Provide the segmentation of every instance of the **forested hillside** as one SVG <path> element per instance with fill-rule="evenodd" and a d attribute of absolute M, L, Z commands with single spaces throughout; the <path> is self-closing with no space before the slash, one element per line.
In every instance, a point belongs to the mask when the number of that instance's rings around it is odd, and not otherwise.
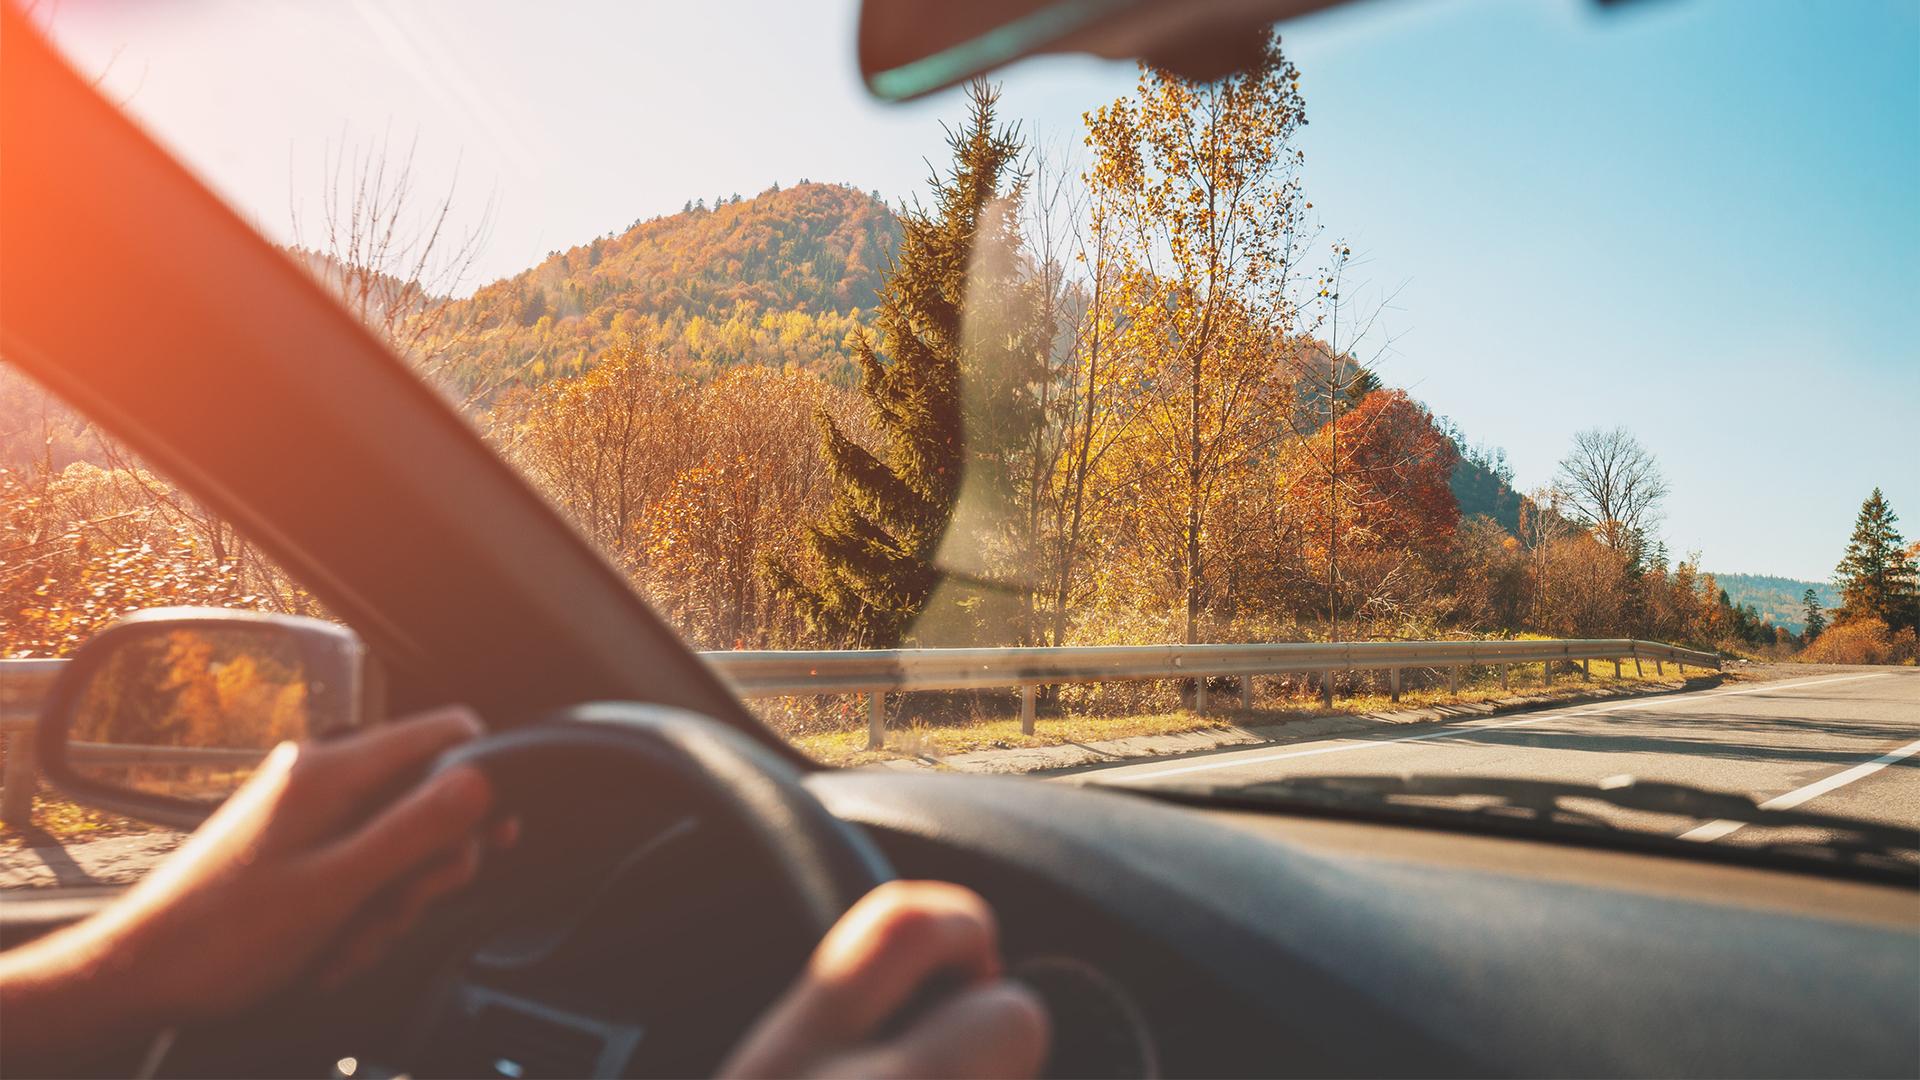
<path fill-rule="evenodd" d="M 1804 592 L 1809 588 L 1814 589 L 1819 603 L 1823 610 L 1831 611 L 1839 607 L 1842 598 L 1827 581 L 1816 582 L 1769 575 L 1728 573 L 1715 575 L 1716 580 L 1725 591 L 1734 607 L 1751 606 L 1761 618 L 1778 626 L 1783 626 L 1796 635 L 1802 632 L 1804 625 Z"/>
<path fill-rule="evenodd" d="M 531 385 L 584 369 L 592 356 L 631 333 L 647 337 L 669 361 L 710 373 L 745 361 L 774 368 L 795 364 L 843 383 L 853 377 L 847 337 L 871 309 L 900 236 L 899 219 L 877 196 L 834 184 L 804 183 L 787 189 L 775 187 L 747 200 L 735 194 L 711 207 L 700 201 L 675 214 L 635 223 L 626 230 L 556 253 L 519 275 L 488 285 L 450 308 L 437 333 L 456 342 L 460 360 L 444 376 L 461 399 L 512 383 Z"/>
<path fill-rule="evenodd" d="M 513 386 L 530 387 L 584 370 L 605 348 L 632 332 L 650 338 L 656 358 L 699 380 L 741 363 L 778 368 L 795 365 L 845 387 L 856 379 L 850 333 L 866 324 L 902 234 L 899 218 L 879 197 L 838 184 L 806 183 L 745 198 L 717 199 L 712 207 L 693 200 L 679 213 L 636 223 L 626 231 L 558 252 L 519 275 L 488 285 L 449 308 L 438 336 L 452 341 L 460 359 L 447 374 L 458 397 L 488 399 Z M 1509 532 L 1517 531 L 1521 502 L 1504 461 L 1485 448 L 1469 449 L 1464 434 L 1449 427 L 1447 433 L 1462 453 L 1451 483 L 1463 517 L 1486 515 Z M 1303 378 L 1295 392 L 1303 416 L 1319 409 L 1320 388 Z M 1343 360 L 1341 374 L 1351 378 L 1359 365 Z"/>
<path fill-rule="evenodd" d="M 1520 528 L 1521 512 L 1525 497 L 1514 488 L 1512 475 L 1503 454 L 1497 455 L 1482 448 L 1465 446 L 1458 433 L 1449 427 L 1448 432 L 1459 452 L 1459 459 L 1452 474 L 1450 486 L 1463 518 L 1482 516 L 1492 519 L 1509 534 L 1517 534 Z"/>

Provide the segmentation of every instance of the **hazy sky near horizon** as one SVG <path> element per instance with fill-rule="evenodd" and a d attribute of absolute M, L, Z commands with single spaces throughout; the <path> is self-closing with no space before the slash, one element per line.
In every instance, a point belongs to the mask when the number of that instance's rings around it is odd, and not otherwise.
<path fill-rule="evenodd" d="M 1905 0 L 1820 4 L 1791 0 L 1642 0 L 1605 12 L 1587 0 L 1373 0 L 1285 26 L 1286 48 L 1305 73 L 1307 188 L 1328 238 L 1344 237 L 1364 256 L 1368 294 L 1393 300 L 1381 323 L 1393 340 L 1381 370 L 1478 441 L 1506 448 L 1522 488 L 1546 483 L 1575 430 L 1626 425 L 1658 455 L 1673 489 L 1662 532 L 1676 554 L 1699 549 L 1708 568 L 1825 579 L 1839 557 L 1861 499 L 1877 484 L 1920 535 L 1920 4 Z M 491 202 L 491 227 L 471 286 L 522 270 L 546 254 L 704 199 L 808 179 L 849 183 L 896 201 L 916 195 L 944 152 L 940 124 L 963 115 L 957 91 L 904 107 L 870 100 L 856 79 L 850 0 L 504 3 L 64 0 L 35 9 L 65 49 L 266 233 L 286 241 L 296 212 L 315 227 L 326 154 L 384 138 L 415 145 L 421 186 L 456 191 L 456 215 L 469 226 Z M 1006 113 L 1058 153 L 1079 153 L 1081 114 L 1132 87 L 1130 65 L 1046 58 L 1005 74 Z"/>

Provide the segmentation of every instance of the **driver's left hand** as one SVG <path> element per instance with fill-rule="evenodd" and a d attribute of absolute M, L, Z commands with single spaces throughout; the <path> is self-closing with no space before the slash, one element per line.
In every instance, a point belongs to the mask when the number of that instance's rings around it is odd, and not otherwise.
<path fill-rule="evenodd" d="M 142 1031 L 227 1018 L 312 971 L 322 986 L 336 985 L 377 963 L 432 902 L 472 880 L 486 846 L 511 842 L 511 826 L 488 825 L 493 794 L 485 777 L 473 769 L 454 769 L 406 786 L 438 754 L 481 733 L 471 712 L 451 707 L 322 744 L 282 744 L 182 847 L 118 901 L 91 919 L 0 955 L 1 1076 L 67 1068 Z M 1029 992 L 1002 979 L 994 922 L 985 902 L 967 890 L 937 882 L 894 882 L 865 897 L 834 927 L 795 986 L 755 1027 L 724 1068 L 729 1074 L 1033 1075 L 1046 1048 L 1046 1013 Z M 883 1029 L 923 984 L 945 972 L 965 984 L 899 1032 Z"/>
<path fill-rule="evenodd" d="M 481 723 L 466 709 L 448 707 L 325 743 L 283 744 L 271 752 L 250 779 L 179 849 L 116 903 L 93 918 L 0 956 L 0 1011 L 6 1015 L 8 1065 L 20 1065 L 81 1049 L 100 1032 L 145 1030 L 224 1017 L 313 970 L 323 985 L 338 983 L 375 963 L 433 901 L 471 880 L 487 842 L 509 840 L 506 828 L 487 825 L 493 796 L 487 780 L 474 769 L 452 769 L 410 787 L 407 782 L 442 752 L 481 733 Z"/>

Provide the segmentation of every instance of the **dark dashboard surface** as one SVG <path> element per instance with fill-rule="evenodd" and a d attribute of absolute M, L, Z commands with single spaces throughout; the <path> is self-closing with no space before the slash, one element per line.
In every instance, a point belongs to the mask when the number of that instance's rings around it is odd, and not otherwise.
<path fill-rule="evenodd" d="M 1027 780 L 876 772 L 821 773 L 808 783 L 833 812 L 872 828 L 904 875 L 951 877 L 983 891 L 1002 913 L 1011 957 L 1064 956 L 1096 964 L 1135 998 L 1167 1074 L 1788 1075 L 1920 1075 L 1920 893 L 1907 889 L 1549 844 L 1270 815 L 1204 812 L 1131 796 Z"/>
<path fill-rule="evenodd" d="M 1053 1075 L 1126 1075 L 1142 1062 L 1163 1075 L 1507 1075 L 1920 1076 L 1920 893 L 1914 889 L 1640 853 L 1332 818 L 1192 808 L 1146 797 L 1031 780 L 877 771 L 815 773 L 805 783 L 833 812 L 870 829 L 902 876 L 957 880 L 982 892 L 1000 913 L 1004 950 L 1015 973 L 1042 980 L 1060 1037 Z M 683 1075 L 710 1064 L 801 964 L 808 938 L 782 922 L 769 900 L 777 883 L 723 829 L 661 809 L 634 812 L 630 866 L 545 890 L 551 906 L 489 942 L 466 967 L 462 1011 L 438 1021 L 423 1042 L 461 1055 L 422 1059 L 420 1075 L 480 1075 L 495 1057 L 545 1054 L 557 1075 L 581 1075 L 601 1052 L 633 1062 L 625 1074 Z M 6 924 L 51 926 L 106 897 L 49 897 L 8 902 Z M 705 1016 L 706 1026 L 661 1026 L 653 1020 Z M 555 1042 L 555 1032 L 581 1033 L 582 1048 Z"/>

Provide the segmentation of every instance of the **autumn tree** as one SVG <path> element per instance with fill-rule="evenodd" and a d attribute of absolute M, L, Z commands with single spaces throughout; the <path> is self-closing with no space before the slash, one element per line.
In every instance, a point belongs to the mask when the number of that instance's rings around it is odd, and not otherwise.
<path fill-rule="evenodd" d="M 1038 307 L 1037 327 L 1052 329 L 1051 349 L 1044 350 L 1032 392 L 1034 422 L 1023 462 L 1027 474 L 1015 485 L 1025 513 L 1024 542 L 1002 556 L 1021 580 L 1031 613 L 1023 640 L 1064 644 L 1076 600 L 1098 600 L 1101 576 L 1088 561 L 1095 524 L 1125 495 L 1105 469 L 1108 457 L 1126 435 L 1136 411 L 1127 407 L 1130 365 L 1116 360 L 1130 315 L 1121 274 L 1122 235 L 1110 199 L 1088 188 L 1069 160 L 1054 150 L 1036 150 L 1026 162 L 1026 266 Z"/>
<path fill-rule="evenodd" d="M 1428 412 L 1402 390 L 1378 390 L 1289 450 L 1279 478 L 1289 519 L 1302 526 L 1307 573 L 1316 579 L 1330 580 L 1325 567 L 1343 548 L 1351 565 L 1342 591 L 1331 597 L 1333 619 L 1343 611 L 1364 611 L 1375 617 L 1405 613 L 1408 600 L 1435 587 L 1423 570 L 1437 566 L 1452 546 L 1460 514 L 1449 482 L 1459 454 Z"/>
<path fill-rule="evenodd" d="M 836 497 L 823 516 L 807 529 L 808 542 L 818 561 L 817 573 L 804 577 L 792 564 L 772 563 L 768 569 L 780 592 L 792 599 L 817 633 L 831 641 L 875 647 L 897 644 L 925 608 L 943 574 L 935 560 L 950 525 L 968 461 L 961 377 L 967 304 L 993 305 L 992 299 L 968 290 L 980 228 L 1005 228 L 1018 217 L 996 206 L 1010 191 L 1021 146 L 1015 134 L 995 122 L 996 93 L 978 82 L 971 89 L 969 122 L 950 136 L 953 166 L 933 183 L 933 206 L 904 214 L 897 262 L 883 289 L 874 321 L 881 349 L 863 335 L 857 344 L 862 396 L 874 414 L 880 437 L 877 450 L 854 440 L 830 416 L 821 419 L 827 456 L 837 483 Z"/>
<path fill-rule="evenodd" d="M 0 655 L 61 656 L 122 616 L 145 607 L 180 605 L 252 608 L 318 615 L 320 605 L 225 520 L 176 488 L 13 369 L 0 364 Z"/>
<path fill-rule="evenodd" d="M 852 408 L 852 396 L 804 369 L 741 365 L 704 381 L 692 378 L 643 339 L 632 338 L 602 352 L 580 376 L 550 381 L 530 393 L 505 397 L 492 409 L 490 424 L 508 454 L 681 634 L 702 648 L 779 647 L 802 644 L 801 621 L 761 572 L 767 560 L 807 561 L 799 524 L 825 511 L 832 485 L 815 418 L 822 414 L 860 440 L 871 436 Z"/>
<path fill-rule="evenodd" d="M 1355 348 L 1373 338 L 1374 324 L 1385 304 L 1355 319 L 1347 300 L 1348 272 L 1355 256 L 1346 241 L 1333 242 L 1329 262 L 1317 279 L 1309 303 L 1311 328 L 1325 337 L 1303 335 L 1291 342 L 1284 363 L 1297 393 L 1297 405 L 1284 415 L 1296 439 L 1293 474 L 1297 478 L 1310 477 L 1324 504 L 1327 527 L 1312 560 L 1320 564 L 1329 640 L 1341 640 L 1341 613 L 1343 533 L 1350 517 L 1341 511 L 1350 481 L 1347 472 L 1350 455 L 1343 453 L 1342 418 L 1383 385 L 1374 370 L 1351 356 Z M 1381 498 L 1377 488 L 1368 497 Z"/>
<path fill-rule="evenodd" d="M 1451 559 L 1453 578 L 1450 588 L 1449 622 L 1467 629 L 1485 631 L 1521 629 L 1527 613 L 1528 579 L 1526 555 L 1518 539 L 1490 517 L 1478 514 L 1463 521 L 1456 534 Z"/>
<path fill-rule="evenodd" d="M 843 425 L 855 425 L 848 394 L 834 390 L 812 372 L 747 365 L 735 368 L 687 392 L 693 407 L 673 438 L 694 448 L 694 460 L 682 466 L 667 488 L 645 507 L 636 526 L 644 546 L 633 577 L 658 610 L 696 646 L 706 648 L 779 647 L 797 644 L 802 627 L 761 569 L 768 560 L 798 562 L 808 556 L 797 524 L 822 513 L 831 497 L 833 486 L 813 416 L 825 412 Z"/>
<path fill-rule="evenodd" d="M 1591 530 L 1575 529 L 1545 544 L 1537 553 L 1543 571 L 1535 584 L 1535 612 L 1532 629 L 1557 637 L 1587 638 L 1612 636 L 1626 617 L 1625 597 L 1619 587 L 1627 563 L 1624 553 L 1603 543 Z"/>
<path fill-rule="evenodd" d="M 1132 523 L 1171 559 L 1183 641 L 1198 641 L 1207 598 L 1209 525 L 1277 439 L 1278 384 L 1274 351 L 1291 322 L 1287 299 L 1307 211 L 1298 173 L 1303 154 L 1292 143 L 1306 117 L 1296 69 L 1274 36 L 1251 67 L 1213 83 L 1196 83 L 1144 64 L 1135 91 L 1088 115 L 1088 143 L 1096 159 L 1089 179 L 1096 198 L 1110 207 L 1126 241 L 1121 285 L 1132 313 L 1121 352 L 1142 395 L 1132 474 L 1124 479 L 1131 497 L 1152 498 Z"/>
<path fill-rule="evenodd" d="M 544 384 L 509 423 L 509 452 L 571 519 L 613 562 L 632 572 L 644 558 L 645 538 L 639 527 L 646 508 L 664 495 L 676 477 L 697 461 L 694 448 L 678 436 L 690 417 L 689 381 L 669 370 L 646 341 L 632 337 L 605 351 L 586 375 Z"/>
<path fill-rule="evenodd" d="M 1897 525 L 1898 518 L 1877 486 L 1863 503 L 1843 559 L 1835 570 L 1835 581 L 1842 593 L 1842 606 L 1837 621 L 1842 622 L 1871 618 L 1880 620 L 1895 632 L 1904 627 L 1920 627 L 1920 567 L 1906 550 Z"/>

